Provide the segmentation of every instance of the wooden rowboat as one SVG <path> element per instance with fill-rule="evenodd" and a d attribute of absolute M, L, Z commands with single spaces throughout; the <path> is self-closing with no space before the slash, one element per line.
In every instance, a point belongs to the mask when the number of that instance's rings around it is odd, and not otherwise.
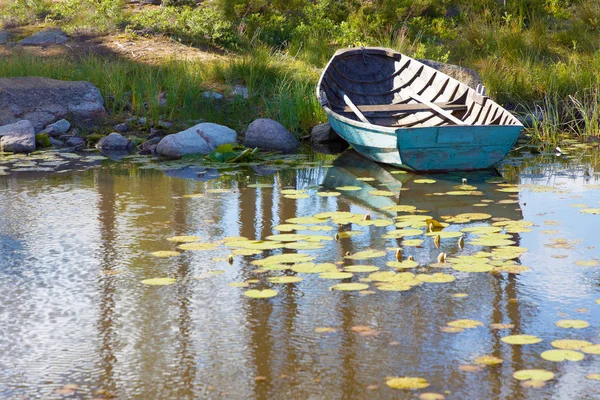
<path fill-rule="evenodd" d="M 337 51 L 323 71 L 316 89 L 317 96 L 327 115 L 332 128 L 360 154 L 375 161 L 417 171 L 448 170 L 471 170 L 488 168 L 503 159 L 513 146 L 523 126 L 513 115 L 485 95 L 485 88 L 474 89 L 412 58 L 387 48 L 354 48 Z"/>

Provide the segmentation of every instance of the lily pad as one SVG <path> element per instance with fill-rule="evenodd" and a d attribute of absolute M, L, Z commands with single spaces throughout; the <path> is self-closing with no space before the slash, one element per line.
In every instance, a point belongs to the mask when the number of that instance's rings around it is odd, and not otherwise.
<path fill-rule="evenodd" d="M 554 378 L 554 374 L 550 371 L 539 369 L 523 369 L 525 370 L 520 370 L 513 373 L 513 377 L 518 380 L 527 380 L 546 381 L 550 380 Z"/>
<path fill-rule="evenodd" d="M 345 256 L 346 259 L 361 260 L 382 257 L 386 255 L 386 251 L 370 250 L 365 250 L 351 255 Z"/>
<path fill-rule="evenodd" d="M 260 290 L 252 289 L 254 290 L 249 290 L 244 292 L 244 295 L 251 298 L 261 299 L 266 298 L 270 298 L 275 296 L 279 293 L 275 290 L 268 289 Z"/>
<path fill-rule="evenodd" d="M 279 276 L 275 277 L 271 277 L 267 280 L 272 283 L 283 284 L 295 283 L 299 282 L 303 280 L 301 277 L 291 276 Z"/>
<path fill-rule="evenodd" d="M 166 239 L 169 241 L 179 243 L 186 243 L 199 241 L 203 238 L 199 236 L 173 236 L 175 237 L 170 237 Z"/>
<path fill-rule="evenodd" d="M 485 325 L 481 322 L 476 320 L 468 319 L 458 319 L 460 320 L 455 320 L 447 323 L 448 326 L 465 329 L 470 329 Z"/>
<path fill-rule="evenodd" d="M 426 388 L 431 385 L 423 378 L 417 377 L 393 377 L 385 381 L 388 387 L 395 389 L 414 390 Z"/>
<path fill-rule="evenodd" d="M 156 251 L 151 253 L 152 256 L 160 258 L 164 258 L 175 257 L 181 255 L 182 253 L 174 251 Z"/>
<path fill-rule="evenodd" d="M 508 344 L 515 345 L 522 345 L 533 344 L 538 343 L 542 341 L 539 337 L 532 335 L 519 334 L 521 335 L 512 335 L 506 336 L 501 338 L 502 341 Z"/>
<path fill-rule="evenodd" d="M 571 350 L 581 350 L 586 347 L 594 345 L 591 342 L 583 340 L 565 339 L 560 340 L 556 340 L 551 343 L 553 347 L 560 349 Z"/>
<path fill-rule="evenodd" d="M 326 279 L 347 279 L 352 277 L 353 275 L 352 273 L 348 272 L 330 271 L 332 272 L 324 272 L 319 275 L 319 278 Z"/>
<path fill-rule="evenodd" d="M 456 280 L 456 278 L 452 275 L 441 273 L 436 273 L 432 274 L 418 274 L 416 275 L 416 279 L 422 282 L 433 283 L 447 283 L 452 282 Z"/>
<path fill-rule="evenodd" d="M 194 243 L 185 243 L 178 246 L 177 248 L 183 250 L 196 251 L 213 250 L 217 248 L 217 244 L 211 243 L 192 242 Z"/>
<path fill-rule="evenodd" d="M 330 287 L 330 290 L 349 291 L 359 291 L 363 290 L 368 289 L 369 285 L 362 283 L 340 283 Z"/>
<path fill-rule="evenodd" d="M 570 361 L 577 362 L 583 360 L 585 354 L 572 350 L 548 350 L 541 353 L 541 357 L 546 360 L 555 362 Z"/>
<path fill-rule="evenodd" d="M 589 326 L 589 322 L 582 320 L 560 320 L 555 323 L 556 326 L 562 328 L 566 328 L 581 329 L 585 328 Z"/>
<path fill-rule="evenodd" d="M 176 279 L 172 278 L 149 278 L 151 279 L 146 279 L 141 281 L 141 283 L 147 285 L 156 286 L 171 285 L 176 283 Z"/>

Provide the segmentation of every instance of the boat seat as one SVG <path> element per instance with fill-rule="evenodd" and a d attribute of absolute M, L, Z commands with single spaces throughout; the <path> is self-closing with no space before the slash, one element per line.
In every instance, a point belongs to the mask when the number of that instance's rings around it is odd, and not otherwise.
<path fill-rule="evenodd" d="M 399 113 L 412 113 L 426 111 L 431 111 L 431 108 L 423 104 L 388 104 L 384 105 L 368 105 L 356 106 L 360 111 L 364 113 L 392 112 Z M 446 102 L 433 103 L 444 110 L 457 111 L 466 111 L 468 107 L 464 104 L 454 104 Z M 342 110 L 345 112 L 352 112 L 351 107 L 347 106 Z"/>

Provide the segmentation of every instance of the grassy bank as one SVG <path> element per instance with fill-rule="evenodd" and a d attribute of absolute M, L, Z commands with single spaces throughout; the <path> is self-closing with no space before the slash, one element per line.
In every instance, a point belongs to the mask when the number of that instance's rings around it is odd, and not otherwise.
<path fill-rule="evenodd" d="M 163 0 L 164 7 L 134 6 L 123 0 L 10 0 L 0 0 L 0 21 L 7 26 L 41 23 L 60 26 L 72 35 L 120 32 L 132 37 L 154 35 L 168 36 L 188 45 L 215 48 L 233 56 L 227 62 L 194 63 L 171 60 L 155 67 L 92 57 L 77 61 L 45 60 L 39 65 L 21 55 L 14 55 L 7 66 L 0 66 L 0 75 L 24 73 L 19 63 L 26 62 L 39 74 L 87 79 L 99 86 L 114 112 L 146 113 L 152 118 L 205 118 L 240 126 L 256 116 L 269 116 L 277 119 L 296 132 L 305 132 L 324 117 L 314 99 L 312 92 L 318 73 L 335 49 L 346 46 L 373 45 L 390 47 L 412 56 L 453 63 L 475 69 L 481 74 L 491 97 L 519 113 L 534 115 L 534 137 L 548 141 L 556 140 L 561 131 L 581 135 L 598 135 L 600 78 L 600 3 L 596 0 L 418 0 L 375 0 L 371 1 L 325 0 L 266 1 L 262 0 L 219 0 L 199 3 L 182 0 Z M 233 102 L 230 107 L 220 108 L 200 96 L 205 89 L 238 83 L 246 85 L 252 94 L 249 102 Z M 155 92 L 168 92 L 168 106 L 163 110 L 156 103 Z"/>

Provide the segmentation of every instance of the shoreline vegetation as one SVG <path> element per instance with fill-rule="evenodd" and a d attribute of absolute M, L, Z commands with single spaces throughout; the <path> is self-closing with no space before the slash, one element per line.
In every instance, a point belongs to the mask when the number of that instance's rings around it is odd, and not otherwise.
<path fill-rule="evenodd" d="M 254 119 L 263 117 L 275 119 L 300 138 L 326 118 L 314 95 L 314 88 L 321 70 L 336 49 L 351 46 L 375 46 L 390 47 L 413 57 L 426 58 L 472 68 L 480 73 L 491 97 L 517 114 L 531 119 L 532 128 L 528 132 L 534 141 L 555 144 L 567 134 L 583 138 L 600 135 L 600 3 L 595 0 L 440 0 L 384 0 L 362 1 L 338 0 L 226 0 L 204 1 L 164 0 L 161 6 L 118 0 L 0 0 L 0 25 L 10 31 L 31 33 L 42 28 L 60 27 L 79 43 L 86 38 L 118 34 L 134 41 L 143 37 L 162 37 L 218 55 L 208 59 L 186 59 L 179 54 L 168 55 L 152 62 L 142 62 L 114 54 L 81 50 L 39 56 L 17 46 L 1 54 L 0 77 L 32 75 L 60 79 L 90 81 L 101 90 L 111 117 L 137 115 L 147 118 L 149 126 L 163 120 L 186 122 L 199 119 L 224 124 L 240 132 Z M 248 99 L 227 94 L 235 84 L 248 88 Z M 205 97 L 205 92 L 214 90 L 227 96 L 224 102 Z M 165 93 L 166 103 L 160 100 L 161 93 Z"/>

